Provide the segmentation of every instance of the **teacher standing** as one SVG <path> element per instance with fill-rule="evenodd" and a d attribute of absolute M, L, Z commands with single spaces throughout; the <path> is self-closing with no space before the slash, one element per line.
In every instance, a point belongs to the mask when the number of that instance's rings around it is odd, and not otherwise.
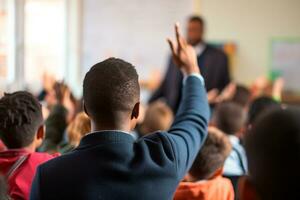
<path fill-rule="evenodd" d="M 217 89 L 221 92 L 230 81 L 230 78 L 228 66 L 228 59 L 224 52 L 209 45 L 203 40 L 205 26 L 204 21 L 201 17 L 197 16 L 191 16 L 188 21 L 187 28 L 187 39 L 188 43 L 194 47 L 197 54 L 198 65 L 201 71 L 205 81 L 206 90 L 209 91 L 213 89 Z M 150 103 L 158 99 L 163 99 L 172 109 L 176 113 L 181 97 L 181 92 L 183 76 L 179 69 L 175 65 L 170 55 L 168 67 L 165 77 L 160 86 L 154 93 L 150 99 Z"/>

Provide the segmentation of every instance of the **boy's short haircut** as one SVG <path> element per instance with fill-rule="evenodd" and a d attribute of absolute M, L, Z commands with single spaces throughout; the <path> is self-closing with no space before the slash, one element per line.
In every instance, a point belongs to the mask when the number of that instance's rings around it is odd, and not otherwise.
<path fill-rule="evenodd" d="M 245 147 L 248 160 L 249 172 L 250 175 L 249 179 L 256 190 L 261 199 L 266 200 L 296 199 L 300 199 L 298 178 L 300 177 L 300 116 L 300 112 L 299 108 L 291 108 L 283 109 L 279 108 L 269 110 L 260 116 L 254 123 L 251 130 L 246 136 L 245 143 Z"/>
<path fill-rule="evenodd" d="M 28 92 L 20 91 L 9 94 L 5 94 L 0 100 L 0 136 L 4 144 L 10 149 L 16 149 L 26 147 L 32 143 L 37 132 L 39 127 L 43 124 L 43 120 L 41 104 L 39 102 L 33 95 Z"/>
<path fill-rule="evenodd" d="M 246 112 L 245 111 L 242 106 L 236 103 L 232 102 L 226 102 L 219 104 L 216 108 L 213 117 L 213 123 L 214 121 L 216 127 L 225 133 L 229 135 L 234 135 L 243 128 L 246 122 L 247 118 Z"/>
<path fill-rule="evenodd" d="M 208 135 L 206 140 L 203 146 L 196 157 L 196 158 L 189 172 L 190 175 L 194 178 L 198 180 L 201 180 L 210 179 L 218 169 L 222 168 L 226 159 L 229 155 L 232 147 L 228 138 L 224 133 L 216 128 L 210 127 L 208 130 Z"/>
<path fill-rule="evenodd" d="M 140 89 L 138 79 L 138 75 L 134 66 L 131 64 L 121 59 L 115 58 L 109 58 L 94 65 L 86 74 L 83 83 L 83 97 L 85 108 L 89 116 L 92 120 L 96 122 L 100 122 L 110 123 L 116 120 L 116 116 L 118 116 L 122 113 L 131 112 L 137 102 L 139 102 L 140 94 Z"/>

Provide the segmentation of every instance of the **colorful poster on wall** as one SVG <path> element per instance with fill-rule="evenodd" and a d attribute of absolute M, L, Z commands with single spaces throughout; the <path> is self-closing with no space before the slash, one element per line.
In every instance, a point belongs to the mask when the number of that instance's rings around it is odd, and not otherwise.
<path fill-rule="evenodd" d="M 272 40 L 271 47 L 271 69 L 270 74 L 273 79 L 281 75 L 285 80 L 285 86 L 286 90 L 299 93 L 300 91 L 300 77 L 299 79 L 300 71 L 300 38 L 292 38 L 288 39 L 276 39 Z"/>

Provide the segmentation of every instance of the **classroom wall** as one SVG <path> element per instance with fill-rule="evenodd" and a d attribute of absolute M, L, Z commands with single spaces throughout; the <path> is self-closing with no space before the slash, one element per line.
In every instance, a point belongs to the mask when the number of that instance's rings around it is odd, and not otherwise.
<path fill-rule="evenodd" d="M 207 31 L 206 35 L 208 40 L 213 41 L 234 41 L 237 45 L 237 53 L 235 62 L 233 68 L 233 78 L 239 82 L 248 84 L 258 76 L 267 74 L 270 64 L 270 47 L 271 39 L 275 37 L 285 37 L 300 38 L 300 0 L 225 0 L 194 0 L 197 2 L 198 8 L 197 12 L 204 16 L 207 22 Z"/>
<path fill-rule="evenodd" d="M 168 57 L 170 53 L 169 47 L 166 41 L 166 37 L 174 37 L 173 28 L 174 23 L 178 21 L 184 24 L 188 15 L 193 12 L 193 0 L 155 0 L 151 1 L 127 0 L 125 4 L 123 0 L 83 0 L 82 53 L 82 75 L 95 63 L 112 56 L 122 58 L 132 63 L 134 63 L 141 79 L 148 79 L 153 70 L 157 70 L 164 73 Z"/>

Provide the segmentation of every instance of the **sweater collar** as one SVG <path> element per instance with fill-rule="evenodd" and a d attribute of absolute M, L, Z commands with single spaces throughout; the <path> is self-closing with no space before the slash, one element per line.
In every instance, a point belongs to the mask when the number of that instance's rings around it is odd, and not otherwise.
<path fill-rule="evenodd" d="M 125 142 L 130 143 L 134 143 L 135 140 L 134 140 L 133 136 L 129 133 L 117 130 L 105 130 L 103 131 L 99 131 L 90 133 L 83 137 L 79 145 L 76 149 L 81 149 L 91 147 L 98 145 L 104 144 L 115 143 Z"/>

